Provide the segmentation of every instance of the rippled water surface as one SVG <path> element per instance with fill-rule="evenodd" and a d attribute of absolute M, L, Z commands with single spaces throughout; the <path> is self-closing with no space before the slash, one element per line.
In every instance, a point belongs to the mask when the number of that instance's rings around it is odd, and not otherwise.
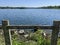
<path fill-rule="evenodd" d="M 18 24 L 25 25 L 52 25 L 54 20 L 60 20 L 60 10 L 58 9 L 0 9 L 0 24 L 2 20 L 9 20 L 11 25 L 12 23 L 14 25 L 15 24 L 20 25 Z"/>

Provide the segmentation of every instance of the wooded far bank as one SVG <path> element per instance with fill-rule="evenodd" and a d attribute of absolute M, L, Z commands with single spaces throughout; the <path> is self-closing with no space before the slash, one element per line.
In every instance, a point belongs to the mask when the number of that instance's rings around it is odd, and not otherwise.
<path fill-rule="evenodd" d="M 0 6 L 0 9 L 60 9 L 60 6 L 49 6 L 37 7 L 13 7 L 5 6 L 7 7 Z"/>

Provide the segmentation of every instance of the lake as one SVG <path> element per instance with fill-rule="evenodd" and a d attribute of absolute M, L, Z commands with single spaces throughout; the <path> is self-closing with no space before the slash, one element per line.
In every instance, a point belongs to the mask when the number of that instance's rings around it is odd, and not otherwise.
<path fill-rule="evenodd" d="M 60 9 L 0 9 L 0 25 L 2 22 L 2 20 L 9 20 L 10 22 L 10 24 L 15 25 L 13 24 L 18 25 L 52 25 L 54 20 L 60 20 Z"/>

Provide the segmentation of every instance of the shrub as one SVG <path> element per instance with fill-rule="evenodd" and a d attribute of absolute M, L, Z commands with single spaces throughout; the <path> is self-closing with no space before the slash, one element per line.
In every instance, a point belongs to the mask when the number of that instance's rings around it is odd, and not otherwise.
<path fill-rule="evenodd" d="M 37 30 L 36 32 L 32 33 L 29 34 L 27 41 L 25 39 L 24 41 L 18 40 L 20 41 L 16 40 L 20 37 L 16 38 L 15 37 L 17 36 L 14 37 L 12 41 L 13 43 L 13 45 L 50 45 L 50 40 L 49 39 L 45 40 L 47 39 L 42 35 L 43 31 L 41 30 Z"/>

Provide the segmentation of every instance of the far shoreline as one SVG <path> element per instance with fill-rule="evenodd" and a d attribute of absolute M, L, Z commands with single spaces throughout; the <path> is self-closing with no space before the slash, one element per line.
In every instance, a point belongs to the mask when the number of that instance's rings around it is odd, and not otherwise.
<path fill-rule="evenodd" d="M 7 7 L 0 6 L 0 9 L 60 9 L 60 6 L 49 6 L 37 7 L 13 7 L 5 6 Z"/>

